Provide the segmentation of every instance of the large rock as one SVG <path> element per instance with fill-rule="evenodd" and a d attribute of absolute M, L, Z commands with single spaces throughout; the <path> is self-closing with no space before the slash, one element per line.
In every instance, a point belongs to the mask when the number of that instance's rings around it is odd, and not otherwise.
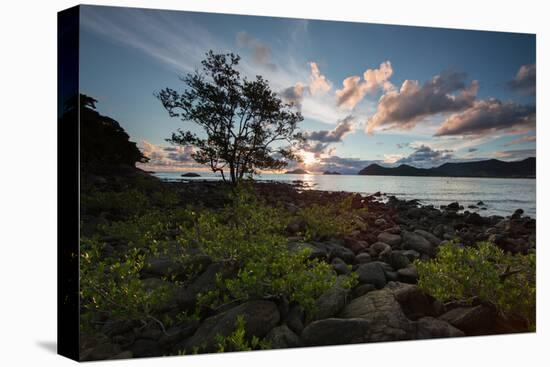
<path fill-rule="evenodd" d="M 411 262 L 407 256 L 401 251 L 393 251 L 390 255 L 388 260 L 390 265 L 395 269 L 398 270 L 407 267 Z"/>
<path fill-rule="evenodd" d="M 393 248 L 399 246 L 401 243 L 402 239 L 400 235 L 394 234 L 387 232 L 381 232 L 377 237 L 378 241 L 385 243 L 389 245 Z"/>
<path fill-rule="evenodd" d="M 283 325 L 273 328 L 266 336 L 264 340 L 269 343 L 271 349 L 277 349 L 299 347 L 302 345 L 300 338 L 286 325 Z"/>
<path fill-rule="evenodd" d="M 227 278 L 236 275 L 237 271 L 236 267 L 233 264 L 227 263 L 216 263 L 212 264 L 188 286 L 184 289 L 176 292 L 175 298 L 179 306 L 185 309 L 190 309 L 195 305 L 198 294 L 200 293 L 204 294 L 217 288 L 217 280 L 218 274 L 223 278 Z"/>
<path fill-rule="evenodd" d="M 362 296 L 351 301 L 341 312 L 340 317 L 346 319 L 362 319 L 368 321 L 367 333 L 363 336 L 362 341 L 369 342 L 381 341 L 402 340 L 414 338 L 415 332 L 415 328 L 411 321 L 407 318 L 402 310 L 400 305 L 389 288 L 370 292 Z"/>
<path fill-rule="evenodd" d="M 403 230 L 402 232 L 404 248 L 414 250 L 419 252 L 419 253 L 431 255 L 433 254 L 433 248 L 429 241 L 420 235 L 416 233 Z"/>
<path fill-rule="evenodd" d="M 211 317 L 205 320 L 199 327 L 193 336 L 185 342 L 184 347 L 187 352 L 190 352 L 197 348 L 202 352 L 215 352 L 217 343 L 216 338 L 218 335 L 227 336 L 231 334 L 235 331 L 237 319 L 240 315 L 244 318 L 245 324 L 245 332 L 247 337 L 255 336 L 262 338 L 277 325 L 280 319 L 280 315 L 276 304 L 272 302 L 260 300 L 258 301 L 250 301 L 229 310 L 225 312 Z"/>
<path fill-rule="evenodd" d="M 361 318 L 349 319 L 330 318 L 328 319 L 316 321 L 308 325 L 304 330 L 301 337 L 306 346 L 320 346 L 344 344 L 364 343 L 370 341 L 371 330 L 372 322 Z"/>
<path fill-rule="evenodd" d="M 421 229 L 417 229 L 413 232 L 421 236 L 427 240 L 431 245 L 435 247 L 440 245 L 441 242 L 442 241 L 438 238 L 433 234 L 427 231 Z"/>
<path fill-rule="evenodd" d="M 351 264 L 353 263 L 355 257 L 355 253 L 351 250 L 345 247 L 341 246 L 337 244 L 327 244 L 326 246 L 329 252 L 329 259 L 339 258 L 345 261 L 346 263 Z"/>
<path fill-rule="evenodd" d="M 384 259 L 389 256 L 392 251 L 392 248 L 387 244 L 383 242 L 376 242 L 370 246 L 371 252 L 376 257 L 380 258 L 384 258 Z"/>
<path fill-rule="evenodd" d="M 413 284 L 417 283 L 418 277 L 418 273 L 416 267 L 411 264 L 406 267 L 402 268 L 397 271 L 398 277 L 399 280 L 405 283 L 409 283 Z"/>
<path fill-rule="evenodd" d="M 419 288 L 415 285 L 396 282 L 389 282 L 386 288 L 390 290 L 401 307 L 403 312 L 409 319 L 414 320 L 427 316 L 436 316 L 437 312 L 432 299 Z"/>
<path fill-rule="evenodd" d="M 363 284 L 367 283 L 372 284 L 379 289 L 384 287 L 386 283 L 386 276 L 383 267 L 377 262 L 372 262 L 359 265 L 356 271 L 358 275 L 359 282 Z"/>
<path fill-rule="evenodd" d="M 494 325 L 496 317 L 495 311 L 490 307 L 482 305 L 467 307 L 460 307 L 452 309 L 439 317 L 440 320 L 446 321 L 469 335 L 477 335 L 489 333 Z"/>
<path fill-rule="evenodd" d="M 337 281 L 335 285 L 326 291 L 316 300 L 315 305 L 315 310 L 312 315 L 311 319 L 316 320 L 325 319 L 333 316 L 339 313 L 345 305 L 347 300 L 349 296 L 350 291 L 342 287 L 341 284 L 344 278 L 340 277 Z"/>
<path fill-rule="evenodd" d="M 419 319 L 416 323 L 416 338 L 419 339 L 444 338 L 445 337 L 460 337 L 465 335 L 463 332 L 450 324 L 448 322 L 431 317 L 424 317 Z"/>

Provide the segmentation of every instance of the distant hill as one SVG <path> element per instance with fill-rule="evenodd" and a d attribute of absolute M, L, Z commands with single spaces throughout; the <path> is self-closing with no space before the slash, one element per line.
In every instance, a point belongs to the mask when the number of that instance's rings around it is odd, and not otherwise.
<path fill-rule="evenodd" d="M 446 163 L 440 166 L 427 169 L 422 168 L 418 168 L 403 164 L 396 167 L 384 167 L 377 164 L 371 164 L 357 173 L 360 175 L 402 176 L 427 176 L 450 177 L 483 177 L 506 178 L 534 178 L 536 175 L 536 159 L 533 157 L 519 161 L 511 162 L 506 162 L 494 159 L 473 162 L 453 163 Z"/>
<path fill-rule="evenodd" d="M 342 173 L 335 171 L 327 171 L 323 172 L 323 175 L 339 175 Z"/>
<path fill-rule="evenodd" d="M 309 172 L 303 169 L 297 168 L 299 169 L 295 169 L 290 171 L 286 171 L 285 174 L 309 174 Z"/>

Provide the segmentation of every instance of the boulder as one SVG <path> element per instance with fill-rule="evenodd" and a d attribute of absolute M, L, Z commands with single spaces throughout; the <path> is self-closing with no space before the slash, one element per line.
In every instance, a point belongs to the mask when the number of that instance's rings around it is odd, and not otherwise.
<path fill-rule="evenodd" d="M 378 289 L 383 288 L 386 283 L 386 276 L 383 267 L 377 262 L 372 262 L 359 265 L 356 271 L 358 275 L 358 279 L 361 284 L 367 283 L 372 284 Z"/>
<path fill-rule="evenodd" d="M 355 258 L 355 253 L 351 250 L 345 247 L 341 246 L 337 244 L 328 244 L 327 247 L 329 250 L 329 259 L 339 258 L 343 260 L 345 263 L 352 264 Z"/>
<path fill-rule="evenodd" d="M 401 307 L 402 310 L 407 317 L 412 320 L 416 320 L 422 317 L 429 316 L 437 316 L 437 311 L 432 299 L 416 286 L 414 285 L 396 282 L 392 282 L 388 284 L 386 288 L 390 290 Z"/>
<path fill-rule="evenodd" d="M 421 236 L 427 240 L 431 245 L 435 247 L 440 245 L 441 241 L 439 238 L 438 238 L 433 234 L 427 231 L 419 229 L 417 229 L 413 232 Z"/>
<path fill-rule="evenodd" d="M 417 283 L 418 277 L 418 273 L 416 267 L 411 264 L 406 267 L 402 268 L 397 271 L 398 278 L 401 282 L 414 284 Z"/>
<path fill-rule="evenodd" d="M 366 320 L 370 323 L 367 328 L 368 333 L 363 337 L 363 341 L 367 342 L 374 341 L 385 341 L 410 339 L 414 337 L 414 327 L 411 321 L 405 315 L 402 310 L 400 305 L 390 289 L 374 290 L 351 301 L 341 312 L 340 317 L 346 319 L 361 319 Z"/>
<path fill-rule="evenodd" d="M 259 338 L 262 338 L 277 325 L 280 319 L 280 315 L 276 304 L 270 301 L 259 300 L 247 302 L 220 314 L 210 317 L 203 321 L 193 336 L 186 341 L 183 348 L 189 353 L 199 347 L 201 352 L 215 352 L 217 349 L 217 335 L 226 336 L 231 334 L 235 331 L 236 323 L 239 316 L 243 316 L 245 323 L 245 332 L 247 337 L 255 336 Z"/>
<path fill-rule="evenodd" d="M 288 326 L 283 324 L 283 325 L 273 328 L 266 336 L 264 340 L 269 343 L 271 349 L 293 348 L 302 346 L 301 340 Z"/>
<path fill-rule="evenodd" d="M 496 312 L 491 308 L 484 305 L 478 305 L 476 306 L 455 308 L 440 316 L 439 319 L 447 322 L 459 329 L 463 331 L 468 335 L 481 335 L 487 333 L 493 325 L 496 318 Z"/>
<path fill-rule="evenodd" d="M 390 265 L 395 269 L 398 270 L 407 267 L 411 262 L 409 258 L 410 257 L 407 257 L 403 251 L 393 251 L 389 256 L 388 260 Z"/>
<path fill-rule="evenodd" d="M 359 318 L 353 319 L 347 319 L 331 318 L 313 322 L 305 328 L 301 336 L 305 346 L 322 346 L 344 344 L 364 343 L 370 341 L 370 334 L 371 322 L 367 320 Z"/>
<path fill-rule="evenodd" d="M 378 241 L 385 243 L 389 245 L 393 248 L 399 246 L 401 243 L 402 239 L 400 235 L 394 234 L 387 232 L 381 232 L 377 237 Z"/>
<path fill-rule="evenodd" d="M 143 357 L 152 357 L 162 355 L 162 350 L 158 342 L 159 341 L 148 339 L 137 339 L 131 347 L 130 349 L 134 357 L 140 358 Z"/>
<path fill-rule="evenodd" d="M 371 258 L 370 254 L 366 253 L 359 253 L 355 258 L 355 262 L 359 264 L 363 264 L 366 263 L 371 262 L 372 258 Z"/>
<path fill-rule="evenodd" d="M 383 242 L 376 242 L 370 246 L 370 248 L 372 252 L 375 256 L 380 258 L 384 258 L 390 254 L 392 250 L 392 248 L 387 244 Z"/>
<path fill-rule="evenodd" d="M 424 317 L 419 319 L 416 323 L 416 338 L 419 339 L 444 338 L 447 337 L 460 337 L 465 335 L 463 332 L 450 324 L 448 322 L 431 317 Z"/>
<path fill-rule="evenodd" d="M 347 274 L 351 271 L 350 270 L 347 265 L 342 259 L 335 257 L 337 258 L 332 259 L 331 264 L 335 272 L 340 275 Z"/>
<path fill-rule="evenodd" d="M 340 276 L 337 280 L 335 285 L 323 293 L 315 302 L 315 310 L 311 318 L 313 320 L 325 319 L 333 316 L 339 313 L 345 305 L 349 295 L 349 290 L 342 287 L 341 284 L 344 278 Z"/>
<path fill-rule="evenodd" d="M 199 293 L 206 293 L 217 288 L 217 280 L 218 274 L 223 278 L 227 278 L 236 275 L 237 271 L 235 265 L 228 262 L 223 263 L 216 263 L 212 264 L 188 286 L 182 290 L 176 291 L 175 298 L 178 305 L 184 309 L 191 309 L 195 305 L 197 297 Z"/>
<path fill-rule="evenodd" d="M 429 241 L 420 235 L 416 233 L 407 231 L 402 231 L 404 248 L 414 250 L 422 254 L 433 254 L 433 248 Z"/>
<path fill-rule="evenodd" d="M 304 328 L 304 311 L 301 306 L 297 305 L 293 305 L 290 309 L 287 316 L 286 323 L 290 329 L 300 336 Z"/>
<path fill-rule="evenodd" d="M 376 290 L 376 287 L 374 285 L 370 284 L 363 284 L 356 287 L 355 288 L 353 292 L 354 298 L 356 298 L 364 295 L 371 291 Z"/>

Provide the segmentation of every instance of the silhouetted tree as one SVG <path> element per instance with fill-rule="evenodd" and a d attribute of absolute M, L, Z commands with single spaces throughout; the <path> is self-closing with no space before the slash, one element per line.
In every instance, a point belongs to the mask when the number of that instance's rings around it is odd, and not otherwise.
<path fill-rule="evenodd" d="M 189 131 L 178 130 L 166 141 L 178 145 L 195 147 L 193 158 L 199 163 L 209 165 L 213 172 L 220 172 L 224 181 L 228 171 L 231 184 L 236 184 L 246 175 L 252 175 L 259 169 L 280 169 L 286 166 L 288 160 L 296 158 L 293 147 L 302 140 L 302 135 L 296 132 L 298 123 L 303 120 L 302 115 L 292 109 L 292 105 L 284 103 L 270 88 L 268 82 L 260 76 L 251 81 L 241 75 L 236 68 L 241 58 L 236 54 L 214 54 L 211 50 L 202 62 L 202 70 L 181 78 L 187 87 L 181 94 L 170 88 L 163 89 L 157 96 L 171 117 L 178 117 L 185 121 L 192 121 L 201 127 L 207 136 L 203 137 Z"/>
<path fill-rule="evenodd" d="M 79 105 L 80 111 L 80 160 L 83 168 L 87 169 L 102 166 L 112 166 L 121 165 L 135 166 L 136 162 L 146 163 L 149 159 L 143 155 L 136 145 L 136 143 L 129 140 L 129 136 L 115 119 L 99 114 L 95 109 L 97 101 L 93 98 L 83 94 L 79 94 L 80 103 L 78 103 L 77 96 L 74 97 L 67 102 L 65 114 L 61 118 L 60 129 L 66 123 L 73 123 L 77 121 L 77 110 Z"/>

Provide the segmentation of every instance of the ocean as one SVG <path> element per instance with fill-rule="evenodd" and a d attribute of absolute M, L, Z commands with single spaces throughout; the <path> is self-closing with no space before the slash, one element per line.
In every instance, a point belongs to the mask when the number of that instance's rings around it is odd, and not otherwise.
<path fill-rule="evenodd" d="M 527 216 L 536 217 L 536 179 L 480 178 L 429 177 L 383 176 L 337 175 L 329 175 L 269 174 L 260 174 L 255 177 L 256 180 L 287 182 L 298 181 L 303 181 L 309 189 L 329 191 L 336 191 L 357 192 L 363 194 L 372 194 L 379 191 L 388 195 L 394 195 L 401 199 L 417 199 L 423 205 L 431 204 L 437 207 L 457 201 L 468 210 L 477 212 L 481 215 L 495 215 L 506 216 L 510 215 L 517 209 L 522 208 Z M 155 172 L 154 175 L 165 180 L 221 180 L 221 176 L 206 172 L 200 172 L 201 177 L 193 178 L 187 178 L 181 177 L 182 172 Z M 480 201 L 484 201 L 486 210 L 478 209 L 468 209 L 468 205 L 475 205 Z"/>

